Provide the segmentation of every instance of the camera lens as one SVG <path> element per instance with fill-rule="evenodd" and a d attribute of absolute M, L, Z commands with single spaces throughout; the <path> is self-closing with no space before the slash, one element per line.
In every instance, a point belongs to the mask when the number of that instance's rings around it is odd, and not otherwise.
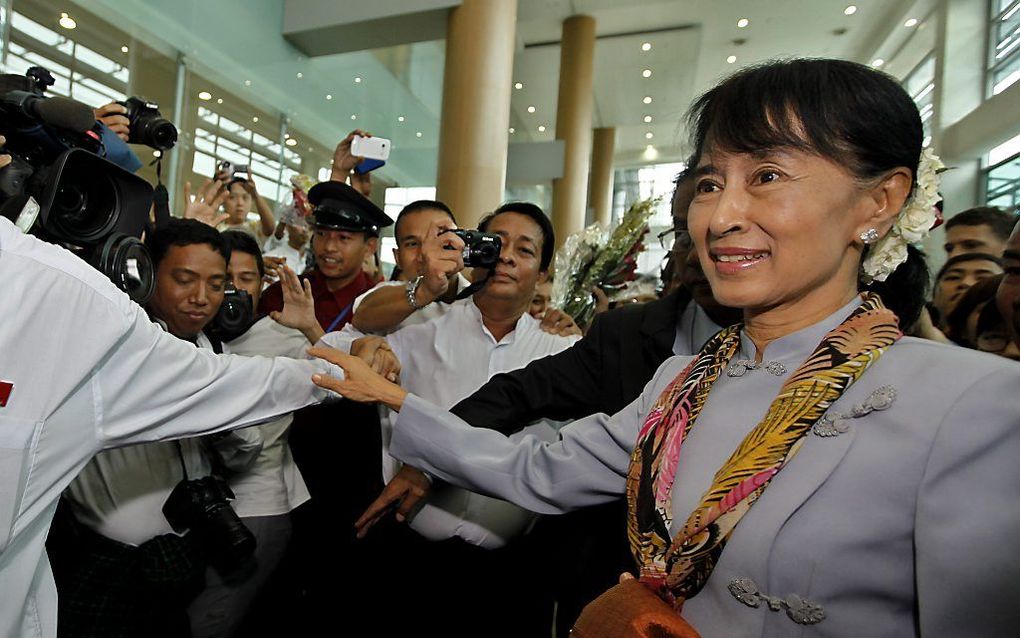
<path fill-rule="evenodd" d="M 84 242 L 91 242 L 108 233 L 116 223 L 119 207 L 118 190 L 110 177 L 104 173 L 97 171 L 94 166 L 83 166 L 81 171 L 74 175 L 66 175 L 57 186 L 53 202 L 48 214 L 48 223 L 64 237 L 77 238 Z"/>
<path fill-rule="evenodd" d="M 163 118 L 156 116 L 149 117 L 144 116 L 139 118 L 139 123 L 142 130 L 138 136 L 139 142 L 146 145 L 159 150 L 167 150 L 173 147 L 176 143 L 178 136 L 178 132 L 175 126 L 169 121 Z"/>
<path fill-rule="evenodd" d="M 118 234 L 110 237 L 101 247 L 96 258 L 91 260 L 94 266 L 108 277 L 136 303 L 143 305 L 150 299 L 154 289 L 154 267 L 148 250 L 141 241 L 133 237 Z"/>

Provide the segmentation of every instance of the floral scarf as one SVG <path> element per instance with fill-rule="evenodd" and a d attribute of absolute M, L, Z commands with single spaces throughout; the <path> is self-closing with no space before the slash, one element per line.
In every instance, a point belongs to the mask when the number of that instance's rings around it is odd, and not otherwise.
<path fill-rule="evenodd" d="M 799 450 L 803 437 L 832 403 L 901 336 L 896 317 L 874 293 L 863 293 L 863 303 L 840 325 L 826 335 L 810 356 L 784 384 L 760 423 L 751 431 L 715 475 L 712 484 L 675 538 L 671 539 L 672 508 L 671 495 L 683 444 L 702 409 L 713 383 L 734 356 L 740 344 L 740 324 L 723 330 L 709 341 L 693 361 L 662 392 L 645 420 L 632 456 L 627 479 L 628 534 L 633 554 L 641 568 L 641 580 L 679 611 L 684 600 L 697 594 L 707 581 L 733 529 L 773 479 Z"/>

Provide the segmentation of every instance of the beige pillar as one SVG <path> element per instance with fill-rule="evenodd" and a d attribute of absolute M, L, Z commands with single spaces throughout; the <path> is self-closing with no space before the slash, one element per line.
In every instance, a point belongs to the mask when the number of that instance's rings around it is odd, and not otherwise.
<path fill-rule="evenodd" d="M 595 37 L 595 19 L 589 16 L 577 15 L 564 20 L 561 50 L 556 128 L 556 137 L 565 141 L 564 176 L 553 181 L 553 206 L 552 219 L 558 245 L 562 243 L 568 235 L 583 228 L 585 220 L 587 187 L 592 142 L 593 78 L 593 64 Z"/>
<path fill-rule="evenodd" d="M 594 219 L 608 228 L 612 220 L 612 198 L 614 181 L 613 162 L 615 143 L 615 127 L 604 127 L 594 129 L 589 196 L 589 201 L 594 212 Z"/>
<path fill-rule="evenodd" d="M 494 209 L 502 202 L 506 172 L 509 119 L 517 0 L 464 0 L 461 6 L 450 11 L 447 35 L 437 179 L 437 198 L 450 206 L 462 227 L 473 227 L 484 214 Z"/>

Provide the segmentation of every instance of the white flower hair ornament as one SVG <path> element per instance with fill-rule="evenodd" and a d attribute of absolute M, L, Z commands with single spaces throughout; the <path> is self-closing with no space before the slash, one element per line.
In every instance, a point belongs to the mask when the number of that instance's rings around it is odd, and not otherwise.
<path fill-rule="evenodd" d="M 939 193 L 939 175 L 947 169 L 938 156 L 929 148 L 924 148 L 921 155 L 916 178 L 916 187 L 904 206 L 892 228 L 885 236 L 872 245 L 862 264 L 865 282 L 884 281 L 896 268 L 907 260 L 907 245 L 923 241 L 938 223 L 938 212 L 934 205 L 942 199 Z"/>

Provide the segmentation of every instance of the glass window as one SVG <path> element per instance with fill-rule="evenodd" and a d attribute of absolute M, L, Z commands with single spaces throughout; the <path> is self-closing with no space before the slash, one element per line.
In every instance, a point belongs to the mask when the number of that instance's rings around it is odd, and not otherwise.
<path fill-rule="evenodd" d="M 935 55 L 929 54 L 920 64 L 904 78 L 903 83 L 904 89 L 910 94 L 918 108 L 922 122 L 924 134 L 923 146 L 927 147 L 931 143 L 932 125 L 932 118 L 934 114 L 935 72 Z"/>
<path fill-rule="evenodd" d="M 993 12 L 989 35 L 989 94 L 994 95 L 1000 93 L 1020 78 L 1020 0 L 997 0 L 992 4 Z"/>

